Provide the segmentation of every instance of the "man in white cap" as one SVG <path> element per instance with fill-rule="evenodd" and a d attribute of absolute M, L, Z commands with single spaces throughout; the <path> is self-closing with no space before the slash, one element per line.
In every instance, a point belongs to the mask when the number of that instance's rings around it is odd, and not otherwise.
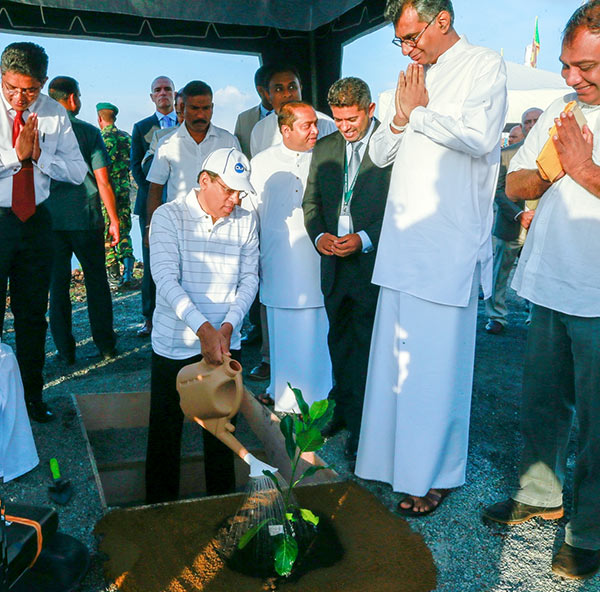
<path fill-rule="evenodd" d="M 282 106 L 278 114 L 278 123 L 283 142 L 267 149 L 252 159 L 252 181 L 257 193 L 257 209 L 260 227 L 260 301 L 266 306 L 271 368 L 271 383 L 266 395 L 259 399 L 264 403 L 274 402 L 276 411 L 299 412 L 294 395 L 287 383 L 301 389 L 308 404 L 326 398 L 332 386 L 332 372 L 327 340 L 329 326 L 320 285 L 320 258 L 305 228 L 302 207 L 302 201 L 313 149 L 318 136 L 317 113 L 308 103 L 294 101 Z"/>
<path fill-rule="evenodd" d="M 258 285 L 258 238 L 256 218 L 251 212 L 239 207 L 244 196 L 254 191 L 250 182 L 250 166 L 247 158 L 235 148 L 224 148 L 213 151 L 206 159 L 197 178 L 197 187 L 161 206 L 154 212 L 150 232 L 151 271 L 157 290 L 152 336 L 151 401 L 146 468 L 146 499 L 149 504 L 177 499 L 179 491 L 180 446 L 183 417 L 176 388 L 176 377 L 182 367 L 205 358 L 210 364 L 219 365 L 225 353 L 240 361 L 240 330 L 243 319 L 254 299 Z M 233 454 L 212 435 L 203 432 L 207 494 L 212 495 L 231 492 L 235 486 Z"/>

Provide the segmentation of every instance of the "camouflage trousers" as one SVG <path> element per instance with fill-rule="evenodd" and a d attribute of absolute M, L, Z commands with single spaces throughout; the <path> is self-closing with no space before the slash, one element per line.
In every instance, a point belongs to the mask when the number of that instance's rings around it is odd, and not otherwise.
<path fill-rule="evenodd" d="M 129 192 L 116 196 L 117 215 L 119 220 L 120 240 L 117 245 L 111 247 L 112 238 L 108 233 L 110 222 L 104 205 L 102 203 L 102 209 L 105 226 L 104 236 L 105 240 L 106 267 L 111 267 L 114 263 L 123 262 L 123 260 L 129 257 L 133 258 L 133 251 L 130 233 L 132 225 L 131 218 L 131 206 L 129 198 Z"/>

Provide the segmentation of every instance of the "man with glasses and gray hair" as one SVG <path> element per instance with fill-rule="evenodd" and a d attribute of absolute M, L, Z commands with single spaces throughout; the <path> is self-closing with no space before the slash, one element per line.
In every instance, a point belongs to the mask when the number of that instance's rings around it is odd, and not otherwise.
<path fill-rule="evenodd" d="M 465 482 L 479 284 L 481 280 L 486 296 L 490 293 L 492 274 L 492 205 L 500 158 L 500 140 L 506 113 L 506 68 L 500 55 L 488 49 L 471 45 L 453 29 L 454 14 L 451 0 L 388 0 L 384 16 L 393 23 L 396 36 L 393 41 L 412 62 L 405 72 L 400 72 L 393 106 L 371 138 L 369 155 L 378 166 L 394 164 L 372 281 L 381 287 L 373 332 L 356 472 L 359 477 L 389 482 L 394 490 L 406 494 L 397 508 L 400 513 L 416 518 L 433 512 L 450 490 Z"/>
<path fill-rule="evenodd" d="M 146 499 L 149 504 L 177 499 L 179 493 L 180 449 L 183 417 L 176 388 L 176 377 L 181 367 L 205 358 L 209 364 L 220 365 L 225 354 L 240 361 L 240 330 L 243 319 L 254 299 L 258 285 L 258 237 L 256 216 L 240 206 L 246 194 L 255 192 L 249 180 L 250 170 L 247 158 L 235 148 L 221 148 L 211 153 L 200 166 L 196 186 L 187 193 L 161 206 L 154 212 L 150 232 L 151 271 L 157 291 L 152 334 L 151 402 L 146 467 Z M 213 495 L 231 492 L 235 485 L 232 452 L 208 432 L 203 431 L 207 493 Z"/>
<path fill-rule="evenodd" d="M 52 240 L 50 214 L 44 202 L 48 199 L 51 179 L 80 185 L 89 171 L 79 149 L 65 108 L 40 92 L 47 80 L 48 57 L 41 46 L 26 41 L 7 45 L 1 56 L 2 88 L 2 103 L 0 109 L 0 266 L 0 338 L 4 319 L 7 285 L 10 281 L 11 309 L 13 313 L 16 345 L 16 354 L 20 369 L 29 416 L 35 421 L 46 422 L 54 418 L 42 398 L 43 378 L 42 373 L 45 359 L 46 315 L 52 260 Z"/>

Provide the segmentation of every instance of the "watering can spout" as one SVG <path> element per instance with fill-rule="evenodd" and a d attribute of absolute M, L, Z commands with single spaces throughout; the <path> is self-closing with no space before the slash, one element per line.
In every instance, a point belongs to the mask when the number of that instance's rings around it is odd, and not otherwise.
<path fill-rule="evenodd" d="M 250 467 L 250 478 L 259 478 L 265 476 L 263 471 L 267 470 L 274 474 L 278 471 L 278 469 L 260 460 L 250 453 L 248 453 L 242 458 Z"/>

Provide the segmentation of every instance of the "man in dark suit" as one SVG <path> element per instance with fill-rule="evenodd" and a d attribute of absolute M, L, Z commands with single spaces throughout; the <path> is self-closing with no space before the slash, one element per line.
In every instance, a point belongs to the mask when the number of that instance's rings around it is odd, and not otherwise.
<path fill-rule="evenodd" d="M 383 216 L 391 171 L 391 167 L 381 169 L 373 164 L 368 154 L 368 142 L 372 132 L 379 124 L 373 117 L 375 108 L 368 85 L 358 78 L 345 78 L 334 83 L 328 92 L 328 100 L 338 132 L 320 139 L 315 146 L 303 202 L 306 229 L 321 256 L 321 284 L 330 325 L 328 339 L 335 384 L 328 397 L 336 402 L 336 413 L 329 431 L 330 435 L 346 426 L 349 432 L 345 455 L 353 461 L 356 457 L 372 330 L 379 288 L 371 283 L 371 279 Z"/>
<path fill-rule="evenodd" d="M 523 144 L 524 140 L 508 146 L 501 151 L 501 163 L 495 198 L 497 208 L 493 230 L 494 246 L 493 283 L 491 296 L 486 302 L 486 313 L 488 320 L 485 329 L 490 334 L 497 335 L 503 332 L 507 323 L 506 293 L 509 276 L 515 261 L 519 255 L 534 214 L 536 204 L 526 204 L 525 200 L 511 201 L 505 194 L 506 175 L 511 160 Z M 522 129 L 525 138 L 543 111 L 538 108 L 530 108 L 522 114 Z"/>
<path fill-rule="evenodd" d="M 149 184 L 142 169 L 142 161 L 152 139 L 154 132 L 160 129 L 172 127 L 178 123 L 174 109 L 174 85 L 170 78 L 161 75 L 152 82 L 150 97 L 152 101 L 156 106 L 156 113 L 134 124 L 132 135 L 130 167 L 138 188 L 134 210 L 134 214 L 138 215 L 142 238 L 146 235 L 146 207 Z M 149 250 L 142 239 L 142 256 L 144 268 L 144 273 L 142 283 L 142 313 L 145 319 L 144 325 L 138 332 L 138 336 L 143 337 L 149 336 L 152 328 L 152 316 L 155 305 L 155 286 L 150 273 L 150 267 Z"/>

